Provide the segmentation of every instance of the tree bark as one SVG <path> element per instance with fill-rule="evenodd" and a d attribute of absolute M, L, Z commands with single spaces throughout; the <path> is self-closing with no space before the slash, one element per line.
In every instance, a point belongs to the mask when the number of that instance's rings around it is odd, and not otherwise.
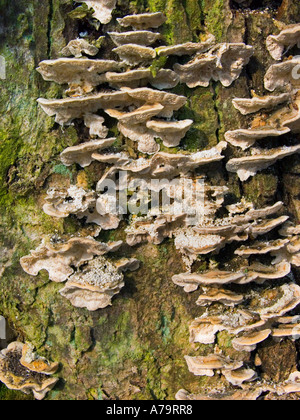
<path fill-rule="evenodd" d="M 0 312 L 8 321 L 17 338 L 34 344 L 41 355 L 61 363 L 60 382 L 48 395 L 47 399 L 174 399 L 177 391 L 182 388 L 197 394 L 221 381 L 217 374 L 216 378 L 197 377 L 188 372 L 184 357 L 190 350 L 188 324 L 203 312 L 194 303 L 194 298 L 172 283 L 172 276 L 184 271 L 184 267 L 171 239 L 158 246 L 147 244 L 133 250 L 130 255 L 142 260 L 142 269 L 126 276 L 126 286 L 114 300 L 113 306 L 93 313 L 72 307 L 69 302 L 59 295 L 61 285 L 49 281 L 48 274 L 43 272 L 36 277 L 25 275 L 18 260 L 40 244 L 41 237 L 48 234 L 73 235 L 85 229 L 77 219 L 71 217 L 57 220 L 45 215 L 41 209 L 48 186 L 55 184 L 63 186 L 72 183 L 91 186 L 99 179 L 103 166 L 94 163 L 85 170 L 61 165 L 59 154 L 67 147 L 77 144 L 86 134 L 78 124 L 62 129 L 37 106 L 38 97 L 57 98 L 62 96 L 63 89 L 54 83 L 45 82 L 35 70 L 41 60 L 59 58 L 60 50 L 80 32 L 89 31 L 95 38 L 116 28 L 116 18 L 130 13 L 163 11 L 168 18 L 162 32 L 168 44 L 196 41 L 206 30 L 222 42 L 244 42 L 255 47 L 255 56 L 237 81 L 229 89 L 212 82 L 208 88 L 189 89 L 183 84 L 172 91 L 188 96 L 188 103 L 178 114 L 179 119 L 190 118 L 194 120 L 193 128 L 183 141 L 182 147 L 186 150 L 195 151 L 214 146 L 222 140 L 226 131 L 246 126 L 250 118 L 242 116 L 232 105 L 233 97 L 248 97 L 253 88 L 257 94 L 265 94 L 263 82 L 264 74 L 273 61 L 266 48 L 265 41 L 268 35 L 278 33 L 278 22 L 285 24 L 297 23 L 300 15 L 300 3 L 296 0 L 252 2 L 248 9 L 239 2 L 224 0 L 119 0 L 111 23 L 96 30 L 86 19 L 73 19 L 67 14 L 73 10 L 73 0 L 0 0 L 0 53 L 6 60 L 7 80 L 0 80 L 1 95 L 0 104 Z M 259 207 L 273 204 L 282 199 L 295 222 L 300 220 L 300 161 L 298 156 L 286 159 L 242 184 L 235 175 L 226 173 L 224 163 L 208 169 L 207 178 L 214 185 L 228 185 L 233 198 L 238 200 L 243 196 Z M 260 350 L 264 373 L 272 378 L 286 379 L 297 364 L 297 343 L 285 345 L 267 341 Z M 225 355 L 234 356 L 230 335 L 224 332 L 218 335 L 218 345 Z M 125 222 L 117 231 L 101 232 L 99 239 L 104 240 L 124 239 Z M 22 396 L 0 386 L 0 399 L 18 399 Z M 237 149 L 230 147 L 226 153 L 226 159 L 238 155 Z M 215 347 L 199 345 L 199 353 L 206 354 Z M 111 45 L 107 44 L 102 52 L 105 58 L 110 58 Z M 133 143 L 120 139 L 126 147 L 135 147 Z M 256 8 L 257 2 L 270 8 Z M 116 131 L 116 126 L 110 125 L 110 131 Z"/>

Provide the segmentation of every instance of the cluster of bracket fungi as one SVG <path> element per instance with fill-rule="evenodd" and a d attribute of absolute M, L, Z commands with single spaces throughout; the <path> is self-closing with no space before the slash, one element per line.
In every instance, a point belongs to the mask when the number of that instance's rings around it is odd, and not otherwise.
<path fill-rule="evenodd" d="M 198 86 L 207 87 L 212 79 L 227 87 L 237 80 L 254 53 L 253 47 L 240 43 L 217 43 L 210 33 L 198 43 L 190 42 L 179 45 L 152 47 L 162 36 L 156 30 L 167 20 L 163 13 L 148 13 L 126 16 L 118 21 L 122 29 L 132 27 L 132 31 L 113 32 L 108 34 L 117 47 L 112 51 L 120 57 L 119 61 L 86 58 L 81 55 L 96 56 L 100 50 L 84 39 L 72 40 L 61 53 L 74 57 L 43 61 L 37 69 L 45 80 L 68 85 L 65 99 L 38 99 L 39 106 L 61 126 L 72 124 L 75 119 L 82 119 L 90 134 L 90 140 L 62 151 L 60 158 L 65 166 L 76 164 L 84 168 L 97 160 L 108 167 L 94 192 L 73 184 L 68 188 L 50 188 L 43 209 L 51 217 L 63 218 L 73 215 L 97 226 L 92 237 L 45 238 L 39 247 L 21 260 L 22 269 L 34 277 L 43 269 L 48 270 L 50 281 L 66 282 L 60 293 L 75 306 L 93 311 L 110 306 L 112 299 L 124 286 L 124 270 L 138 270 L 140 261 L 133 259 L 116 259 L 106 256 L 120 249 L 122 242 L 101 243 L 95 239 L 102 230 L 117 229 L 122 219 L 122 212 L 108 210 L 109 195 L 102 190 L 103 181 L 110 179 L 118 183 L 116 175 L 121 170 L 127 171 L 131 180 L 143 179 L 151 189 L 150 180 L 167 180 L 204 177 L 208 166 L 223 159 L 222 153 L 229 143 L 245 151 L 245 156 L 228 160 L 226 167 L 243 181 L 285 157 L 300 152 L 300 145 L 271 149 L 253 148 L 256 141 L 300 132 L 300 80 L 293 76 L 293 69 L 300 64 L 300 58 L 282 59 L 284 52 L 300 42 L 300 25 L 294 25 L 267 39 L 268 50 L 276 62 L 265 75 L 265 89 L 278 94 L 271 96 L 233 99 L 233 105 L 244 115 L 255 114 L 251 128 L 226 132 L 224 140 L 214 148 L 193 153 L 160 151 L 159 139 L 167 149 L 177 147 L 193 124 L 192 120 L 177 121 L 173 114 L 185 105 L 187 98 L 166 91 L 181 83 L 193 88 Z M 300 267 L 300 226 L 294 226 L 284 214 L 284 205 L 281 201 L 269 207 L 258 209 L 244 199 L 237 203 L 225 206 L 227 187 L 206 185 L 204 189 L 204 217 L 195 225 L 187 214 L 149 214 L 144 217 L 132 216 L 126 231 L 128 245 L 133 246 L 143 243 L 161 244 L 165 238 L 173 238 L 186 266 L 186 272 L 173 276 L 173 282 L 189 293 L 201 289 L 196 303 L 206 311 L 190 324 L 190 342 L 214 345 L 218 332 L 225 331 L 234 336 L 231 346 L 239 352 L 253 352 L 258 344 L 271 337 L 277 340 L 288 337 L 295 339 L 300 338 L 300 316 L 290 314 L 300 302 L 300 288 L 293 279 L 292 266 Z M 196 396 L 180 389 L 176 399 L 257 399 L 263 392 L 270 391 L 282 394 L 300 391 L 300 372 L 294 372 L 286 382 L 276 385 L 261 380 L 257 371 L 260 359 L 256 358 L 252 366 L 227 357 L 215 346 L 213 354 L 185 357 L 189 371 L 198 376 L 213 376 L 221 373 L 231 386 Z M 240 267 L 234 270 L 221 270 L 210 264 L 209 271 L 193 272 L 193 265 L 199 256 L 217 255 L 223 248 L 234 242 L 242 245 L 234 252 Z M 117 121 L 118 130 L 126 138 L 137 143 L 138 159 L 114 147 L 115 138 L 107 138 L 109 131 L 100 110 Z M 106 25 L 111 19 L 116 0 L 83 2 L 94 9 L 94 17 Z M 159 57 L 179 56 L 187 59 L 186 64 L 175 64 L 172 69 L 153 69 L 152 63 Z M 38 396 L 55 383 L 29 384 L 25 381 L 24 390 L 33 389 Z M 8 352 L 23 353 L 20 344 L 8 348 Z M 257 284 L 244 294 L 242 285 Z M 268 110 L 268 118 L 261 118 L 260 110 Z M 272 240 L 263 239 L 270 233 L 274 234 Z M 170 198 L 175 192 L 168 190 Z M 190 207 L 197 203 L 191 199 Z M 274 280 L 280 284 L 270 286 Z"/>

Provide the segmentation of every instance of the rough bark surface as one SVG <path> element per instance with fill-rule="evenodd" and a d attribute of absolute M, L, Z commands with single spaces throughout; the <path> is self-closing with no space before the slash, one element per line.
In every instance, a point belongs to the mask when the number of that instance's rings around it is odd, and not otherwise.
<path fill-rule="evenodd" d="M 202 310 L 195 306 L 194 299 L 172 283 L 171 277 L 185 270 L 171 240 L 159 246 L 147 245 L 131 250 L 126 248 L 121 252 L 140 259 L 143 264 L 140 270 L 126 276 L 126 286 L 114 300 L 112 307 L 91 314 L 87 310 L 74 308 L 58 292 L 62 285 L 49 281 L 47 272 L 33 278 L 25 274 L 19 264 L 20 258 L 39 245 L 43 234 L 73 234 L 85 228 L 73 217 L 57 220 L 45 215 L 42 210 L 42 203 L 49 185 L 66 185 L 70 182 L 93 186 L 104 168 L 99 164 L 94 164 L 82 171 L 75 166 L 67 168 L 61 164 L 58 154 L 67 147 L 74 145 L 86 134 L 80 124 L 62 129 L 37 106 L 36 99 L 41 96 L 48 98 L 61 97 L 62 91 L 56 84 L 43 81 L 35 69 L 41 60 L 58 57 L 61 49 L 80 32 L 94 32 L 95 38 L 116 27 L 116 20 L 98 30 L 90 26 L 86 19 L 76 20 L 67 15 L 73 10 L 73 2 L 69 0 L 0 0 L 0 54 L 6 58 L 8 79 L 0 81 L 0 221 L 0 312 L 9 322 L 18 339 L 33 343 L 41 355 L 62 364 L 58 375 L 61 379 L 55 389 L 48 394 L 47 399 L 173 399 L 180 387 L 196 394 L 224 379 L 197 377 L 188 372 L 184 358 L 192 349 L 189 340 L 188 324 L 195 317 L 201 315 Z M 215 82 L 207 88 L 189 89 L 182 84 L 172 91 L 189 97 L 188 104 L 178 114 L 179 119 L 190 118 L 196 122 L 181 146 L 187 150 L 195 151 L 213 146 L 223 139 L 225 131 L 245 126 L 248 117 L 243 117 L 232 105 L 232 97 L 248 97 L 251 89 L 255 88 L 257 94 L 264 94 L 263 77 L 272 60 L 265 47 L 265 40 L 269 34 L 278 33 L 278 21 L 288 24 L 298 23 L 300 15 L 300 3 L 295 0 L 253 2 L 249 9 L 228 0 L 119 0 L 114 18 L 123 16 L 129 12 L 162 11 L 169 17 L 162 31 L 169 44 L 198 40 L 205 27 L 220 41 L 244 42 L 255 47 L 255 56 L 237 81 L 228 89 Z M 238 199 L 243 195 L 259 206 L 272 204 L 278 200 L 283 200 L 297 223 L 300 218 L 300 160 L 298 156 L 285 160 L 262 172 L 242 185 L 236 175 L 226 173 L 224 164 L 213 165 L 206 176 L 215 185 L 228 185 L 234 198 Z M 297 343 L 284 342 L 279 345 L 270 340 L 259 346 L 263 376 L 276 380 L 286 379 L 298 362 Z M 234 355 L 230 336 L 225 332 L 218 334 L 218 344 L 225 354 Z M 124 239 L 125 222 L 117 231 L 100 233 L 100 239 L 109 240 Z M 0 399 L 23 398 L 23 394 L 15 393 L 0 385 Z M 120 144 L 131 150 L 136 146 L 119 137 Z M 236 149 L 229 148 L 225 157 L 239 156 Z M 213 350 L 213 346 L 200 346 L 204 353 Z M 116 128 L 111 121 L 110 132 L 117 133 Z M 226 258 L 226 251 L 222 251 L 221 258 Z M 110 54 L 104 50 L 105 59 Z M 204 258 L 199 264 L 207 264 Z"/>

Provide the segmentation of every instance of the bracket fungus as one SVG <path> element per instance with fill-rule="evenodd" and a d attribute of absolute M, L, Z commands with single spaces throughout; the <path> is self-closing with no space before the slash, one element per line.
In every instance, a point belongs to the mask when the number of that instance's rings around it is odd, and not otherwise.
<path fill-rule="evenodd" d="M 207 376 L 211 377 L 214 376 L 216 370 L 229 371 L 235 370 L 240 368 L 243 366 L 243 362 L 235 361 L 230 360 L 230 359 L 220 355 L 212 354 L 213 355 L 203 357 L 199 356 L 193 357 L 189 356 L 185 356 L 186 361 L 190 372 L 197 376 Z"/>
<path fill-rule="evenodd" d="M 156 50 L 159 56 L 172 56 L 170 55 L 181 56 L 190 55 L 203 53 L 210 49 L 215 43 L 215 37 L 209 33 L 206 40 L 202 42 L 195 43 L 189 42 L 183 44 L 167 46 L 158 47 Z"/>
<path fill-rule="evenodd" d="M 257 345 L 258 344 L 264 341 L 269 337 L 272 332 L 272 330 L 268 329 L 264 330 L 254 331 L 253 332 L 236 337 L 232 340 L 232 344 L 234 349 L 238 351 L 242 351 L 251 352 L 255 350 Z"/>
<path fill-rule="evenodd" d="M 152 28 L 157 28 L 164 24 L 167 19 L 165 15 L 159 11 L 155 13 L 146 13 L 142 14 L 128 15 L 122 18 L 117 19 L 118 23 L 123 27 L 128 27 L 130 26 L 137 30 L 144 30 Z"/>
<path fill-rule="evenodd" d="M 232 102 L 235 108 L 240 111 L 242 115 L 246 115 L 258 112 L 264 109 L 266 110 L 275 108 L 276 107 L 291 100 L 291 95 L 288 93 L 284 93 L 277 96 L 268 96 L 260 97 L 256 96 L 250 99 L 244 98 L 234 98 Z"/>
<path fill-rule="evenodd" d="M 156 33 L 149 31 L 131 31 L 129 32 L 108 32 L 108 34 L 112 40 L 118 47 L 127 44 L 132 44 L 144 46 L 148 46 L 151 45 L 161 38 L 161 33 Z"/>
<path fill-rule="evenodd" d="M 200 306 L 208 306 L 214 303 L 218 303 L 227 306 L 234 306 L 240 304 L 244 301 L 244 296 L 240 294 L 235 293 L 231 291 L 217 287 L 215 288 L 206 288 L 205 292 L 198 297 L 196 304 Z M 186 292 L 193 291 L 193 287 L 191 284 L 191 289 L 190 291 L 188 284 L 185 289 Z M 176 284 L 179 284 L 177 283 L 173 282 Z"/>
<path fill-rule="evenodd" d="M 104 124 L 105 121 L 104 118 L 96 114 L 88 113 L 87 112 L 84 116 L 84 123 L 87 128 L 89 128 L 89 133 L 91 137 L 101 138 L 106 138 L 108 134 L 109 130 L 108 129 Z M 107 143 L 104 140 L 103 144 L 103 148 L 101 145 L 100 149 L 103 149 Z M 113 139 L 109 139 L 107 141 L 109 142 Z"/>
<path fill-rule="evenodd" d="M 69 91 L 66 93 L 73 93 L 73 96 L 80 96 L 92 92 L 97 85 L 101 84 L 101 75 L 106 72 L 118 70 L 121 68 L 121 64 L 115 61 L 111 60 L 81 59 L 75 58 L 61 58 L 54 60 L 46 60 L 41 62 L 37 70 L 42 76 L 45 81 L 53 81 L 59 84 L 69 84 Z"/>
<path fill-rule="evenodd" d="M 62 189 L 50 188 L 47 192 L 46 202 L 43 207 L 43 211 L 48 215 L 53 217 L 62 218 L 68 217 L 71 214 L 79 214 L 88 210 L 91 206 L 95 204 L 96 199 L 94 191 L 85 191 L 83 188 L 72 185 L 67 189 Z"/>
<path fill-rule="evenodd" d="M 111 305 L 111 299 L 125 286 L 123 272 L 128 270 L 133 271 L 139 268 L 139 261 L 134 259 L 128 260 L 124 260 L 116 264 L 103 257 L 98 257 L 91 261 L 85 266 L 82 269 L 70 276 L 65 286 L 60 292 L 61 295 L 71 301 L 73 306 L 81 308 L 86 308 L 90 311 L 95 311 Z"/>
<path fill-rule="evenodd" d="M 288 50 L 296 45 L 300 49 L 300 24 L 291 25 L 284 29 L 277 35 L 269 35 L 266 41 L 267 48 L 271 55 L 274 60 L 281 60 L 284 53 L 286 53 Z"/>
<path fill-rule="evenodd" d="M 87 8 L 91 8 L 94 10 L 93 17 L 98 20 L 103 24 L 107 24 L 111 21 L 112 17 L 112 13 L 116 6 L 117 2 L 117 0 L 75 0 L 76 2 L 80 3 L 84 3 L 89 7 Z"/>
<path fill-rule="evenodd" d="M 126 92 L 133 101 L 138 102 L 145 104 L 161 104 L 164 108 L 162 112 L 158 115 L 162 117 L 169 118 L 173 117 L 173 112 L 177 111 L 185 105 L 187 101 L 187 98 L 183 96 L 167 92 L 154 90 L 149 88 L 127 89 L 124 88 L 123 92 Z"/>
<path fill-rule="evenodd" d="M 227 401 L 231 400 L 236 401 L 240 401 L 244 400 L 253 401 L 257 400 L 263 392 L 270 390 L 264 387 L 258 388 L 260 387 L 247 388 L 244 384 L 243 389 L 237 389 L 231 390 L 217 389 L 201 394 L 192 394 L 187 391 L 183 389 L 180 389 L 175 396 L 176 400 L 189 401 L 195 400 L 208 401 Z"/>
<path fill-rule="evenodd" d="M 184 138 L 186 134 L 193 124 L 193 120 L 170 121 L 156 120 L 151 120 L 146 123 L 147 128 L 151 130 L 155 133 L 157 137 L 161 138 L 161 139 L 166 147 L 177 147 L 180 143 L 180 141 Z"/>
<path fill-rule="evenodd" d="M 157 153 L 149 159 L 140 158 L 135 160 L 130 158 L 127 154 L 123 153 L 107 155 L 105 154 L 93 154 L 92 158 L 100 162 L 114 164 L 113 171 L 106 176 L 111 175 L 118 170 L 126 170 L 131 177 L 138 176 L 144 179 L 164 179 L 162 178 L 172 179 L 180 175 L 184 175 L 194 170 L 211 163 L 221 161 L 225 157 L 220 153 L 227 148 L 227 142 L 220 142 L 216 147 L 201 152 L 176 154 L 161 152 Z M 102 181 L 101 179 L 98 184 L 101 185 Z"/>
<path fill-rule="evenodd" d="M 172 237 L 174 231 L 177 227 L 182 225 L 184 222 L 185 215 L 170 215 L 166 214 L 156 217 L 155 219 L 151 218 L 133 218 L 132 224 L 126 229 L 126 235 L 127 233 L 126 241 L 128 245 L 133 246 L 143 243 L 152 243 L 158 245 L 162 243 L 164 239 Z"/>
<path fill-rule="evenodd" d="M 198 86 L 207 87 L 209 86 L 210 80 L 220 81 L 224 87 L 230 86 L 233 82 L 239 78 L 244 66 L 248 64 L 250 59 L 254 52 L 253 47 L 240 43 L 225 43 L 221 44 L 218 44 L 211 49 L 208 53 L 196 56 L 195 58 L 185 65 L 174 64 L 174 69 L 179 75 L 182 83 L 186 83 L 188 87 L 193 88 Z"/>
<path fill-rule="evenodd" d="M 273 328 L 272 333 L 272 337 L 276 339 L 280 339 L 289 338 L 293 340 L 294 341 L 299 339 L 300 337 L 300 326 L 299 321 L 298 323 L 290 324 L 280 324 L 275 328 Z"/>
<path fill-rule="evenodd" d="M 292 89 L 300 86 L 299 78 L 297 73 L 297 69 L 299 69 L 300 62 L 300 58 L 292 58 L 292 59 L 275 64 L 272 65 L 267 71 L 264 80 L 264 84 L 266 89 L 273 92 L 277 88 L 283 89 L 282 88 L 288 87 Z"/>
<path fill-rule="evenodd" d="M 160 90 L 167 89 L 171 89 L 177 86 L 179 82 L 179 77 L 174 71 L 167 69 L 159 69 L 154 76 L 150 68 L 138 68 L 140 69 L 130 70 L 122 73 L 108 72 L 106 73 L 104 78 L 106 82 L 110 84 L 110 86 L 119 88 L 126 87 L 134 88 L 143 87 L 147 86 L 148 83 L 155 88 Z"/>
<path fill-rule="evenodd" d="M 79 267 L 84 263 L 90 260 L 95 256 L 100 256 L 118 250 L 122 244 L 122 241 L 117 242 L 103 243 L 97 241 L 91 238 L 83 238 L 79 237 L 70 239 L 64 243 L 48 243 L 44 240 L 41 245 L 28 256 L 22 257 L 20 261 L 22 267 L 25 272 L 36 277 L 41 270 L 46 270 L 49 274 L 49 279 L 55 282 L 63 282 L 67 280 L 69 276 L 73 274 L 75 270 L 71 267 Z"/>
<path fill-rule="evenodd" d="M 240 369 L 232 370 L 223 370 L 222 373 L 228 382 L 234 386 L 240 386 L 246 382 L 250 382 L 256 380 L 257 378 L 257 374 L 253 369 L 249 369 L 241 368 Z"/>
<path fill-rule="evenodd" d="M 79 58 L 83 56 L 82 52 L 90 56 L 94 56 L 98 54 L 99 50 L 99 48 L 94 45 L 91 44 L 84 39 L 76 38 L 78 39 L 71 40 L 67 45 L 67 46 L 62 49 L 61 54 L 66 57 L 70 56 L 74 56 L 75 58 Z"/>
<path fill-rule="evenodd" d="M 38 98 L 38 103 L 47 115 L 51 116 L 56 116 L 55 122 L 61 125 L 69 125 L 77 118 L 83 118 L 88 114 L 95 114 L 98 110 L 121 106 L 128 106 L 128 104 L 132 103 L 127 93 L 122 91 L 113 91 L 108 93 L 102 93 L 102 92 L 88 96 L 50 100 L 42 98 Z"/>
<path fill-rule="evenodd" d="M 265 88 L 270 91 L 278 90 L 278 94 L 260 97 L 253 93 L 253 98 L 233 98 L 233 105 L 243 115 L 261 113 L 254 117 L 249 129 L 230 130 L 225 133 L 225 140 L 208 150 L 159 152 L 161 140 L 165 147 L 176 148 L 194 123 L 191 119 L 177 120 L 176 112 L 187 104 L 188 98 L 165 91 L 183 83 L 192 88 L 199 86 L 208 87 L 211 81 L 219 82 L 225 87 L 231 86 L 239 77 L 253 55 L 255 48 L 244 43 L 218 43 L 211 34 L 199 37 L 199 42 L 188 42 L 177 45 L 159 46 L 163 37 L 158 31 L 150 31 L 168 20 L 162 12 L 130 15 L 116 20 L 124 28 L 134 28 L 119 32 L 108 32 L 120 61 L 81 58 L 83 54 L 94 56 L 100 51 L 95 41 L 91 44 L 83 39 L 74 39 L 62 50 L 62 54 L 76 57 L 42 61 L 38 69 L 45 80 L 69 85 L 68 97 L 61 99 L 38 99 L 40 107 L 60 125 L 69 125 L 80 118 L 91 134 L 88 141 L 66 148 L 59 157 L 65 166 L 77 164 L 86 169 L 94 161 L 93 169 L 99 166 L 101 177 L 94 192 L 74 185 L 60 189 L 55 188 L 48 190 L 44 212 L 53 217 L 77 216 L 82 224 L 93 223 L 98 225 L 97 231 L 117 229 L 123 217 L 119 201 L 123 184 L 118 172 L 126 171 L 130 181 L 141 181 L 148 187 L 142 198 L 148 205 L 151 201 L 149 192 L 159 193 L 163 190 L 170 202 L 158 210 L 152 208 L 145 217 L 142 212 L 131 215 L 124 230 L 127 245 L 133 246 L 148 242 L 158 246 L 167 238 L 174 239 L 175 247 L 180 253 L 187 272 L 173 276 L 173 282 L 189 293 L 201 290 L 195 300 L 200 315 L 189 325 L 190 343 L 215 344 L 217 334 L 223 330 L 230 334 L 231 354 L 254 351 L 258 345 L 267 339 L 300 338 L 299 318 L 290 313 L 300 304 L 300 290 L 292 275 L 292 265 L 300 266 L 300 228 L 289 223 L 281 202 L 259 209 L 244 199 L 234 205 L 224 179 L 217 187 L 212 168 L 206 166 L 225 159 L 223 152 L 230 143 L 244 150 L 251 148 L 243 157 L 228 159 L 226 171 L 236 173 L 242 182 L 283 158 L 300 152 L 300 145 L 271 148 L 252 148 L 256 141 L 300 132 L 299 78 L 294 73 L 300 64 L 299 56 L 271 66 L 264 77 Z M 41 270 L 47 270 L 51 281 L 66 283 L 59 293 L 74 306 L 94 311 L 110 306 L 113 299 L 125 285 L 124 272 L 139 269 L 139 260 L 110 258 L 106 254 L 119 250 L 123 241 L 103 243 L 86 236 L 91 232 L 84 231 L 76 237 L 44 239 L 41 245 L 19 261 L 25 272 L 36 277 Z M 284 393 L 299 389 L 299 371 L 292 374 L 288 380 L 278 384 L 261 381 L 247 385 L 259 376 L 250 366 L 260 366 L 259 356 L 240 354 L 233 360 L 223 355 L 221 340 L 215 347 L 215 353 L 208 356 L 185 356 L 189 371 L 196 375 L 213 377 L 216 372 L 223 375 L 220 387 L 203 395 L 203 399 L 256 399 L 264 392 Z M 26 380 L 16 381 L 40 397 L 51 383 L 32 385 L 31 375 L 51 375 L 58 367 L 35 354 L 32 347 L 20 345 L 17 349 L 22 369 L 26 369 Z M 193 216 L 189 210 L 197 208 L 196 192 L 191 195 L 185 208 L 174 215 L 170 204 L 176 201 L 178 191 L 176 182 L 189 178 L 194 186 L 206 176 L 211 185 L 202 187 L 201 194 L 203 201 L 202 215 Z M 300 26 L 286 27 L 278 36 L 268 36 L 267 46 L 274 60 L 281 59 L 286 49 L 299 44 Z M 93 16 L 105 25 L 110 22 L 117 0 L 75 1 L 94 9 Z M 124 145 L 120 148 L 114 138 L 106 138 L 109 131 L 99 110 L 115 120 Z M 114 181 L 118 195 L 111 197 L 105 190 L 108 181 Z M 175 398 L 196 399 L 202 397 L 181 390 Z M 0 378 L 4 359 L 0 355 Z M 125 189 L 128 197 L 134 189 L 129 187 Z M 244 243 L 243 247 L 229 246 L 234 243 Z M 226 246 L 226 258 L 219 252 Z M 175 65 L 176 58 L 168 56 L 184 57 Z M 275 239 L 278 230 L 283 239 Z M 199 256 L 206 263 L 203 270 Z M 227 261 L 227 250 L 233 254 Z M 137 143 L 132 149 L 129 140 Z M 138 152 L 152 156 L 142 157 Z M 230 384 L 227 390 L 224 379 Z"/>
<path fill-rule="evenodd" d="M 288 156 L 299 153 L 300 151 L 300 145 L 295 146 L 285 146 L 277 148 L 271 149 L 252 149 L 252 155 L 239 158 L 234 158 L 229 160 L 226 167 L 229 172 L 233 172 L 237 174 L 241 181 L 247 181 L 250 177 L 255 176 L 257 172 L 261 171 L 273 165 L 279 160 L 283 159 Z"/>
<path fill-rule="evenodd" d="M 46 395 L 55 385 L 59 379 L 50 376 L 58 370 L 58 364 L 54 363 L 52 364 L 45 360 L 47 359 L 40 358 L 32 352 L 32 347 L 18 342 L 12 342 L 5 350 L 0 351 L 0 381 L 4 383 L 9 389 L 21 391 L 26 394 L 33 392 L 34 397 L 39 400 L 42 400 Z"/>
<path fill-rule="evenodd" d="M 159 114 L 164 108 L 159 102 L 154 104 L 147 104 L 140 107 L 130 112 L 123 112 L 116 109 L 106 109 L 105 111 L 109 116 L 118 120 L 123 124 L 129 124 L 130 126 L 145 123 L 151 118 Z"/>
<path fill-rule="evenodd" d="M 283 316 L 298 306 L 300 302 L 299 293 L 300 287 L 294 284 L 284 285 L 272 288 L 271 290 L 266 289 L 265 293 L 259 294 L 257 292 L 250 302 L 250 306 L 248 310 L 238 306 L 232 308 L 228 308 L 226 312 L 216 309 L 212 307 L 200 317 L 195 319 L 190 325 L 190 343 L 214 344 L 217 332 L 225 331 L 236 336 L 240 334 L 242 337 L 236 337 L 234 347 L 239 351 L 250 351 L 250 346 L 253 346 L 266 339 L 272 332 L 272 325 L 276 324 L 278 318 Z"/>
<path fill-rule="evenodd" d="M 247 258 L 252 255 L 263 255 L 277 251 L 281 250 L 281 249 L 285 248 L 289 242 L 288 238 L 284 240 L 278 239 L 277 240 L 264 242 L 256 242 L 251 245 L 247 246 L 242 246 L 234 252 L 236 253 L 234 254 Z"/>
<path fill-rule="evenodd" d="M 110 138 L 108 139 L 104 139 L 91 141 L 79 144 L 80 145 L 69 147 L 63 151 L 60 155 L 61 162 L 66 166 L 70 166 L 75 163 L 79 164 L 82 168 L 89 166 L 93 160 L 92 155 L 96 152 L 109 147 L 112 146 L 116 139 L 114 138 Z"/>
<path fill-rule="evenodd" d="M 264 129 L 240 129 L 226 132 L 225 137 L 226 141 L 235 146 L 240 147 L 244 150 L 248 149 L 256 143 L 256 141 L 267 138 L 282 136 L 290 132 L 289 128 L 274 129 L 270 128 Z"/>
<path fill-rule="evenodd" d="M 59 363 L 51 363 L 45 358 L 38 355 L 34 350 L 34 346 L 27 343 L 23 345 L 22 352 L 22 356 L 20 362 L 24 367 L 33 372 L 42 374 L 49 375 L 55 374 L 59 367 Z"/>
<path fill-rule="evenodd" d="M 125 44 L 113 49 L 113 53 L 114 51 L 124 63 L 130 66 L 134 66 L 153 60 L 156 56 L 156 51 L 152 48 L 143 46 L 135 44 Z"/>

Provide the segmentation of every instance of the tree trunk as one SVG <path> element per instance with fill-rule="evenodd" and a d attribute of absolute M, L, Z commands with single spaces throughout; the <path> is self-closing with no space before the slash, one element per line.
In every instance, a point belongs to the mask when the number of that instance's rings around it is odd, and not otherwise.
<path fill-rule="evenodd" d="M 146 244 L 127 252 L 142 261 L 141 270 L 125 275 L 125 286 L 110 307 L 94 312 L 75 308 L 58 293 L 63 285 L 52 282 L 44 271 L 35 277 L 27 275 L 20 266 L 20 259 L 38 246 L 45 235 L 74 235 L 79 232 L 88 235 L 90 230 L 74 217 L 58 219 L 45 215 L 42 208 L 49 185 L 70 185 L 94 186 L 104 170 L 102 164 L 93 163 L 84 170 L 75 165 L 69 167 L 63 166 L 58 155 L 67 147 L 75 145 L 87 134 L 79 123 L 62 128 L 37 105 L 37 98 L 62 98 L 63 88 L 55 83 L 45 81 L 35 70 L 41 60 L 58 58 L 63 47 L 82 32 L 88 31 L 94 39 L 117 28 L 116 18 L 132 13 L 163 11 L 168 19 L 161 31 L 169 45 L 191 41 L 197 42 L 203 32 L 213 33 L 218 42 L 243 42 L 254 47 L 256 54 L 237 81 L 227 88 L 213 81 L 208 88 L 189 89 L 182 83 L 171 92 L 186 96 L 189 102 L 178 114 L 179 119 L 190 118 L 194 120 L 193 127 L 181 144 L 183 150 L 196 151 L 213 147 L 223 140 L 226 131 L 248 126 L 249 118 L 241 115 L 232 105 L 233 97 L 248 98 L 253 88 L 258 95 L 266 94 L 263 82 L 266 70 L 274 63 L 264 43 L 268 35 L 278 33 L 279 22 L 285 24 L 298 23 L 300 4 L 297 0 L 252 1 L 248 9 L 241 1 L 216 0 L 119 0 L 111 22 L 97 29 L 90 24 L 87 18 L 75 19 L 68 14 L 76 7 L 71 0 L 0 0 L 0 55 L 6 59 L 6 80 L 0 80 L 1 93 L 0 104 L 1 119 L 0 128 L 0 314 L 5 317 L 18 340 L 34 344 L 40 354 L 61 363 L 60 382 L 48 395 L 47 399 L 173 399 L 180 388 L 199 395 L 207 388 L 212 389 L 224 379 L 193 376 L 188 370 L 184 357 L 196 350 L 189 342 L 189 323 L 204 311 L 195 304 L 195 295 L 186 293 L 172 282 L 172 276 L 185 271 L 182 260 L 171 239 L 159 245 Z M 235 174 L 226 172 L 224 163 L 210 166 L 206 175 L 211 185 L 227 185 L 233 198 L 238 202 L 243 196 L 259 208 L 284 200 L 291 217 L 298 223 L 300 218 L 300 159 L 297 155 L 282 161 L 242 183 Z M 278 344 L 271 339 L 260 345 L 261 371 L 265 377 L 284 381 L 297 366 L 297 344 L 286 340 Z M 232 336 L 223 331 L 218 335 L 217 344 L 222 353 L 233 357 L 237 354 L 231 344 Z M 124 239 L 125 223 L 117 230 L 100 232 L 100 241 Z M 20 399 L 23 395 L 0 386 L 0 399 Z M 200 345 L 197 354 L 208 354 L 214 350 L 214 345 Z M 110 58 L 111 44 L 106 42 L 99 57 Z M 226 152 L 226 161 L 241 152 L 230 146 Z M 136 149 L 136 144 L 118 136 L 124 147 Z M 210 258 L 203 257 L 196 263 L 206 267 Z M 111 122 L 110 131 L 117 134 L 116 126 Z M 230 252 L 222 251 L 225 259 Z"/>

